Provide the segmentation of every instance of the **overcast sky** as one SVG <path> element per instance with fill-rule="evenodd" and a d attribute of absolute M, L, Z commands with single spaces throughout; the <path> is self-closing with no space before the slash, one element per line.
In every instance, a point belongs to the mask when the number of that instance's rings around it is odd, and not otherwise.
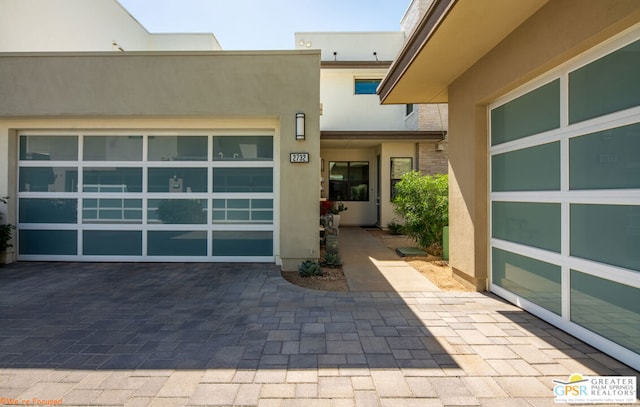
<path fill-rule="evenodd" d="M 399 31 L 401 19 L 411 0 L 117 0 L 151 33 L 182 32 L 199 32 L 214 33 L 224 50 L 239 50 L 294 49 L 294 33 L 309 31 Z"/>

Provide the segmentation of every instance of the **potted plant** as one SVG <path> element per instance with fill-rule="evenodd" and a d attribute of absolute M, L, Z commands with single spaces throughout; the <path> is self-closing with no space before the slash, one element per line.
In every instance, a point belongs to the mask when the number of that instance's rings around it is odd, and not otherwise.
<path fill-rule="evenodd" d="M 339 227 L 341 215 L 341 212 L 346 211 L 348 208 L 341 202 L 332 202 L 331 212 L 333 216 L 334 227 L 337 228 Z"/>
<path fill-rule="evenodd" d="M 16 228 L 10 224 L 6 224 L 2 223 L 2 212 L 0 212 L 0 265 L 5 264 L 6 262 L 6 249 L 14 246 L 10 242 L 12 235 L 12 230 Z M 0 203 L 5 204 L 7 203 L 6 198 L 0 198 Z"/>
<path fill-rule="evenodd" d="M 326 200 L 322 200 L 320 203 L 320 214 L 321 216 L 325 216 L 332 213 L 333 203 L 334 205 L 333 201 Z"/>

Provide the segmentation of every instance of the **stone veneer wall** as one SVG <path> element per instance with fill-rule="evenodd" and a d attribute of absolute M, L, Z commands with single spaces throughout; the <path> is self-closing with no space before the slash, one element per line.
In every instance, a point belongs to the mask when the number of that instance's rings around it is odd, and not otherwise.
<path fill-rule="evenodd" d="M 416 147 L 418 168 L 421 174 L 426 175 L 444 174 L 448 173 L 448 163 L 447 142 L 446 140 L 442 142 L 430 142 L 418 143 Z M 442 145 L 443 151 L 438 151 L 437 148 L 438 144 Z"/>
<path fill-rule="evenodd" d="M 418 108 L 418 129 L 424 131 L 446 131 L 448 127 L 448 106 L 445 102 L 441 104 L 428 104 L 416 105 Z"/>
<path fill-rule="evenodd" d="M 448 126 L 448 104 L 429 104 L 427 105 L 417 105 L 417 113 L 418 129 L 424 131 L 442 131 L 444 140 L 439 142 L 430 142 L 418 143 L 416 147 L 417 165 L 417 169 L 424 175 L 444 174 L 448 173 L 448 142 L 446 138 L 446 133 Z M 437 149 L 440 145 L 440 150 Z"/>

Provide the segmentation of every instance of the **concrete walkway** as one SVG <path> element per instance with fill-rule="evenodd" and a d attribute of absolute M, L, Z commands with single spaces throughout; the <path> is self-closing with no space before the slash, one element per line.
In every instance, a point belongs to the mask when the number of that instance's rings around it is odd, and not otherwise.
<path fill-rule="evenodd" d="M 368 406 L 553 406 L 553 380 L 567 380 L 572 372 L 587 375 L 639 375 L 636 371 L 517 308 L 488 294 L 444 292 L 431 289 L 378 291 L 322 292 L 293 286 L 281 278 L 278 267 L 262 264 L 169 264 L 21 263 L 0 268 L 0 404 L 59 402 L 66 406 L 108 405 L 123 406 Z M 385 277 L 398 272 L 387 264 L 395 260 L 363 250 Z M 368 262 L 349 253 L 343 253 L 350 267 Z M 342 235 L 343 249 L 362 237 Z M 391 278 L 386 279 L 389 287 L 402 287 Z"/>
<path fill-rule="evenodd" d="M 350 290 L 356 292 L 369 292 L 392 291 L 399 292 L 422 291 L 438 291 L 437 287 L 408 264 L 378 239 L 360 227 L 342 227 L 340 231 L 339 239 L 340 243 L 340 252 L 343 264 L 343 270 Z"/>

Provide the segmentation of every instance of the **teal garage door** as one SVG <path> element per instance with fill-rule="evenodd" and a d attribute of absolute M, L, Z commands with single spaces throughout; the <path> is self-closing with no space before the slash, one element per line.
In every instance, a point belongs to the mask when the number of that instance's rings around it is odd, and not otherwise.
<path fill-rule="evenodd" d="M 24 132 L 19 134 L 18 169 L 18 227 L 17 248 L 19 260 L 101 261 L 274 261 L 274 133 L 262 132 L 159 132 L 121 131 L 109 133 L 86 131 L 82 132 Z"/>

